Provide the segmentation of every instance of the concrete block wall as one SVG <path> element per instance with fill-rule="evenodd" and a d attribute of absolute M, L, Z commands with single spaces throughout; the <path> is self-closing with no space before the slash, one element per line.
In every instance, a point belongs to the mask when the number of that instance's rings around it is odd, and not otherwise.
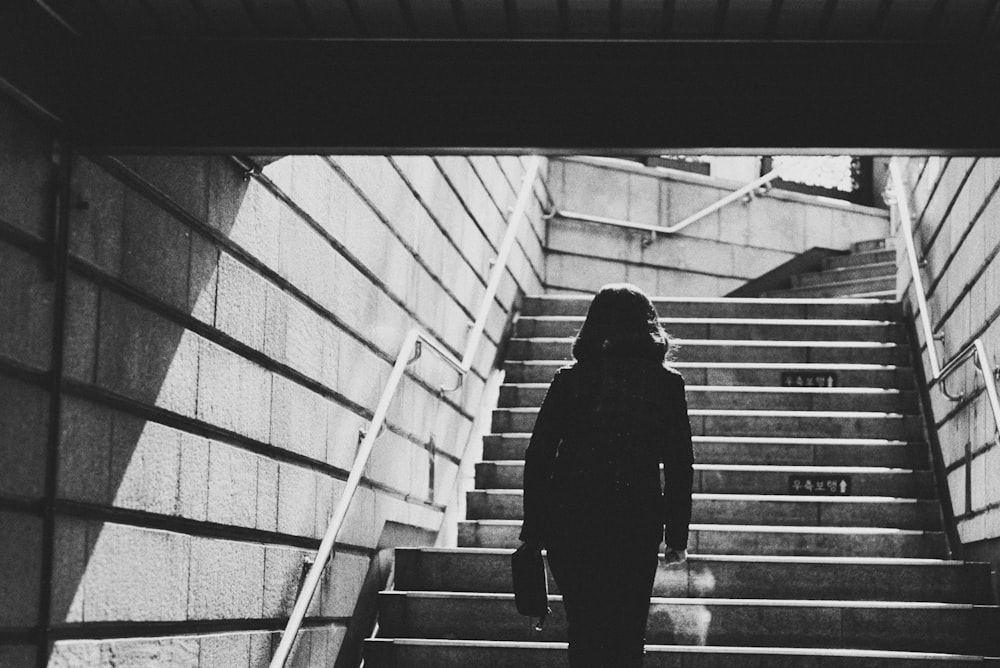
<path fill-rule="evenodd" d="M 64 294 L 52 264 L 58 169 L 53 163 L 53 132 L 9 103 L 0 103 L 0 387 L 0 665 L 107 665 L 264 666 L 296 594 L 304 558 L 314 552 L 342 490 L 359 442 L 408 328 L 419 325 L 460 357 L 525 167 L 518 157 L 291 156 L 272 161 L 250 179 L 226 156 L 112 156 L 69 153 L 69 200 L 63 204 L 67 251 Z M 474 368 L 460 391 L 438 397 L 437 388 L 453 384 L 454 372 L 428 351 L 409 368 L 348 517 L 332 564 L 295 653 L 297 665 L 332 665 L 344 640 L 360 632 L 353 617 L 377 552 L 402 536 L 433 543 L 450 504 L 457 503 L 456 474 L 473 438 L 471 426 L 512 309 L 522 294 L 542 291 L 544 227 L 540 184 L 491 311 Z"/>
<path fill-rule="evenodd" d="M 675 296 L 722 296 L 812 247 L 847 249 L 852 242 L 889 236 L 888 214 L 885 210 L 842 203 L 830 199 L 773 190 L 768 196 L 727 206 L 674 235 L 661 235 L 649 244 L 649 233 L 559 218 L 549 220 L 546 250 L 546 287 L 551 292 L 595 293 L 603 283 L 619 281 L 633 282 L 652 294 Z M 549 183 L 553 199 L 560 210 L 650 225 L 672 226 L 747 183 L 641 166 L 628 161 L 587 158 L 569 158 L 551 161 Z"/>
<path fill-rule="evenodd" d="M 910 159 L 906 164 L 906 177 L 914 223 L 914 238 L 918 254 L 927 260 L 923 276 L 934 334 L 944 338 L 936 344 L 941 365 L 947 362 L 976 338 L 981 336 L 994 368 L 1000 365 L 1000 175 L 1000 158 L 927 157 Z M 937 387 L 930 389 L 931 405 L 947 473 L 947 482 L 960 539 L 967 557 L 993 561 L 995 572 L 1000 560 L 1000 444 L 981 378 L 970 360 L 952 375 L 946 386 L 952 394 L 966 394 L 959 402 L 949 401 Z M 906 262 L 902 228 L 897 228 L 901 288 L 910 306 L 917 329 L 925 373 L 930 377 L 927 344 L 918 321 L 919 313 L 911 275 Z"/>

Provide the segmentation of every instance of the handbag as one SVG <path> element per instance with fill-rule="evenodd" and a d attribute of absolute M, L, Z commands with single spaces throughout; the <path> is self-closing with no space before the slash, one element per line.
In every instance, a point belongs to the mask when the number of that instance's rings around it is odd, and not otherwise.
<path fill-rule="evenodd" d="M 541 551 L 537 546 L 525 544 L 515 550 L 511 558 L 511 571 L 515 603 L 518 613 L 530 617 L 538 617 L 540 621 L 533 627 L 537 631 L 541 632 L 546 617 L 551 611 L 548 605 L 548 583 Z"/>

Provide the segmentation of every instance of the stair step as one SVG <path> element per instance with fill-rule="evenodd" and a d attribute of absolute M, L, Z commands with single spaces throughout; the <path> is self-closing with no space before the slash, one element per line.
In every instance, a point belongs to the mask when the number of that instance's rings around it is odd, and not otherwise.
<path fill-rule="evenodd" d="M 972 665 L 993 668 L 1000 666 L 1000 659 L 986 659 L 970 655 L 892 651 L 852 650 L 816 648 L 773 648 L 647 645 L 643 665 L 647 668 L 784 668 L 941 668 Z M 365 656 L 370 665 L 385 668 L 466 668 L 470 666 L 488 666 L 492 668 L 560 668 L 567 665 L 567 644 L 559 642 L 506 641 L 428 639 L 379 639 L 366 639 Z"/>
<path fill-rule="evenodd" d="M 792 526 L 832 526 L 875 527 L 924 530 L 938 530 L 941 526 L 940 510 L 937 501 L 881 496 L 803 496 L 780 494 L 717 494 L 695 493 L 693 497 L 692 522 L 707 524 L 754 524 Z M 480 519 L 522 520 L 522 490 L 500 489 L 471 490 L 466 493 L 467 518 L 471 520 Z"/>
<path fill-rule="evenodd" d="M 654 644 L 673 644 L 741 646 L 769 643 L 802 647 L 847 647 L 852 648 L 984 654 L 1000 652 L 1000 637 L 995 632 L 1000 626 L 1000 608 L 993 606 L 916 602 L 737 599 L 715 598 L 652 598 L 645 640 Z M 550 595 L 551 613 L 542 632 L 536 634 L 515 609 L 512 594 L 440 592 L 413 592 L 396 590 L 379 594 L 379 620 L 381 632 L 396 638 L 433 637 L 461 639 L 565 641 L 566 623 L 560 595 Z"/>
<path fill-rule="evenodd" d="M 931 471 L 869 467 L 799 466 L 710 464 L 694 464 L 694 492 L 714 494 L 782 494 L 788 491 L 789 480 L 794 477 L 801 479 L 839 477 L 850 480 L 850 493 L 860 496 L 879 495 L 908 498 L 931 499 L 936 496 Z M 477 489 L 520 489 L 523 484 L 524 462 L 510 461 L 486 461 L 476 464 L 475 484 Z"/>
<path fill-rule="evenodd" d="M 684 362 L 761 362 L 795 364 L 834 364 L 839 363 L 898 364 L 908 364 L 910 359 L 909 346 L 902 343 L 869 341 L 823 341 L 819 340 L 795 341 L 688 339 L 675 339 L 674 342 L 679 348 L 674 358 Z M 509 345 L 508 360 L 571 360 L 573 339 L 564 337 L 511 338 Z"/>
<path fill-rule="evenodd" d="M 838 318 L 901 321 L 901 306 L 898 301 L 888 300 L 756 298 L 674 298 L 653 296 L 652 300 L 660 316 L 676 318 L 686 317 L 809 318 L 834 319 Z M 525 297 L 521 315 L 585 315 L 593 298 L 593 295 L 540 295 Z"/>
<path fill-rule="evenodd" d="M 990 600 L 990 568 L 988 564 L 941 560 L 913 559 L 737 556 L 733 555 L 692 555 L 685 564 L 667 566 L 661 560 L 654 583 L 653 595 L 669 597 L 790 598 L 853 600 L 902 600 L 989 604 Z M 395 587 L 404 590 L 436 590 L 508 593 L 512 591 L 510 576 L 510 549 L 413 548 L 396 550 Z M 558 594 L 558 587 L 549 574 L 549 590 Z"/>
<path fill-rule="evenodd" d="M 926 444 L 889 439 L 865 439 L 754 437 L 727 437 L 714 435 L 693 437 L 695 461 L 704 464 L 766 464 L 820 466 L 850 466 L 859 464 L 900 468 L 928 468 L 929 454 Z M 484 458 L 488 460 L 523 460 L 530 435 L 526 433 L 488 434 L 484 439 Z"/>
<path fill-rule="evenodd" d="M 885 320 L 837 320 L 782 318 L 660 318 L 661 324 L 672 337 L 691 339 L 711 338 L 737 340 L 792 340 L 796 339 L 880 341 L 902 342 L 906 334 L 898 323 Z M 540 337 L 572 337 L 578 332 L 584 321 L 584 316 L 522 316 L 515 321 L 515 337 L 521 338 Z"/>
<path fill-rule="evenodd" d="M 805 287 L 866 280 L 883 279 L 891 279 L 895 282 L 896 270 L 895 258 L 890 262 L 851 266 L 804 273 L 792 277 L 792 287 Z"/>
<path fill-rule="evenodd" d="M 793 383 L 796 376 L 814 377 L 834 375 L 837 387 L 865 387 L 913 389 L 912 368 L 905 366 L 859 363 L 845 364 L 810 364 L 771 362 L 698 362 L 676 361 L 669 363 L 671 367 L 679 371 L 689 385 L 764 386 L 782 386 L 786 376 L 791 377 Z M 551 381 L 556 371 L 570 362 L 564 360 L 510 360 L 504 362 L 505 378 L 508 383 L 547 383 Z"/>
<path fill-rule="evenodd" d="M 859 295 L 876 292 L 895 290 L 896 276 L 886 277 L 841 281 L 773 291 L 766 293 L 768 297 L 783 297 L 792 298 L 815 297 L 826 298 L 838 296 Z"/>
<path fill-rule="evenodd" d="M 688 550 L 692 554 L 723 554 L 728 555 L 842 557 L 944 558 L 948 555 L 944 534 L 938 531 L 905 530 L 892 528 L 866 527 L 810 527 L 751 525 L 693 524 L 689 534 Z M 460 547 L 509 548 L 518 546 L 521 522 L 517 520 L 467 520 L 459 523 L 458 542 Z"/>
<path fill-rule="evenodd" d="M 843 438 L 858 437 L 915 440 L 922 439 L 922 423 L 917 416 L 892 413 L 853 411 L 798 411 L 689 409 L 688 414 L 693 435 L 705 435 L 811 437 L 836 437 Z M 516 432 L 532 432 L 539 408 L 501 408 L 493 411 L 491 432 L 495 433 Z"/>
<path fill-rule="evenodd" d="M 823 269 L 831 269 L 861 265 L 889 262 L 896 263 L 896 249 L 879 249 L 868 251 L 860 252 L 837 256 L 833 256 L 823 259 L 822 263 Z"/>
<path fill-rule="evenodd" d="M 916 392 L 882 388 L 824 387 L 795 387 L 711 386 L 687 384 L 686 391 L 688 407 L 692 409 L 720 409 L 737 406 L 743 409 L 754 409 L 841 411 L 863 410 L 914 413 L 918 410 Z M 549 383 L 532 383 L 528 384 L 506 384 L 501 387 L 498 405 L 502 408 L 527 408 L 540 406 L 549 387 Z"/>

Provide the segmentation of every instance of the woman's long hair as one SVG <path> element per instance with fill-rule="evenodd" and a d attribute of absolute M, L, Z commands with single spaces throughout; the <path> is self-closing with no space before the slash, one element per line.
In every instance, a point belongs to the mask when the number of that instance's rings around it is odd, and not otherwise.
<path fill-rule="evenodd" d="M 669 337 L 660 325 L 655 307 L 647 295 L 637 286 L 626 283 L 604 285 L 591 303 L 584 323 L 577 335 L 573 345 L 573 356 L 581 362 L 602 357 L 638 357 L 662 362 L 668 357 L 672 347 Z"/>

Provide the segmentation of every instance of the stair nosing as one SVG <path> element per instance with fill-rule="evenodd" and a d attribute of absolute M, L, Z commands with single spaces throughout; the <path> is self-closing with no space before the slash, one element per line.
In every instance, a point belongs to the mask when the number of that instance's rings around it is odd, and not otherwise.
<path fill-rule="evenodd" d="M 912 441 L 896 439 L 864 438 L 799 437 L 759 436 L 693 435 L 692 440 L 696 443 L 729 443 L 814 446 L 815 445 L 846 446 L 872 446 L 876 447 L 889 446 L 913 446 L 924 445 L 923 441 Z M 489 437 L 527 439 L 531 437 L 531 432 L 504 432 L 485 434 Z"/>
<path fill-rule="evenodd" d="M 736 607 L 835 608 L 910 610 L 964 610 L 985 609 L 1000 610 L 1000 605 L 919 601 L 848 600 L 836 599 L 771 599 L 749 598 L 697 597 L 670 597 L 650 596 L 650 602 L 654 604 L 669 605 L 730 606 Z M 380 595 L 412 597 L 430 599 L 499 600 L 514 600 L 514 594 L 503 592 L 476 592 L 429 590 L 404 590 L 394 589 L 379 591 Z M 562 601 L 562 594 L 549 594 L 548 601 Z"/>
<path fill-rule="evenodd" d="M 715 493 L 695 492 L 691 494 L 693 500 L 750 502 L 769 503 L 806 503 L 841 504 L 896 505 L 896 506 L 938 503 L 937 499 L 929 499 L 910 497 L 862 495 L 849 496 L 825 495 L 804 495 L 745 493 Z M 523 496 L 523 489 L 497 488 L 469 489 L 466 494 L 475 495 L 501 497 Z"/>
<path fill-rule="evenodd" d="M 741 646 L 684 645 L 644 644 L 646 653 L 670 652 L 706 654 L 755 654 L 789 656 L 799 655 L 852 658 L 932 660 L 939 661 L 943 660 L 979 662 L 990 657 L 978 655 L 955 654 L 936 652 L 918 652 L 899 650 L 881 650 L 842 648 Z M 569 647 L 566 641 L 504 641 L 480 639 L 416 638 L 366 638 L 365 643 L 423 647 L 448 647 L 534 649 L 546 651 L 563 651 Z"/>
<path fill-rule="evenodd" d="M 925 529 L 905 529 L 890 527 L 791 525 L 715 524 L 693 523 L 689 525 L 690 531 L 718 532 L 733 533 L 741 532 L 748 533 L 780 533 L 844 535 L 943 535 L 943 530 Z M 522 526 L 522 520 L 500 519 L 483 519 L 471 520 L 467 519 L 459 521 L 468 524 L 476 524 L 501 527 L 505 526 L 518 527 Z"/>
<path fill-rule="evenodd" d="M 969 568 L 988 566 L 988 562 L 965 561 L 952 559 L 902 557 L 852 557 L 830 556 L 716 554 L 689 554 L 687 560 L 691 562 L 723 562 L 826 565 L 863 566 L 887 566 Z M 414 552 L 457 555 L 466 554 L 490 554 L 508 556 L 514 552 L 516 548 L 446 547 L 406 547 L 396 549 Z"/>

